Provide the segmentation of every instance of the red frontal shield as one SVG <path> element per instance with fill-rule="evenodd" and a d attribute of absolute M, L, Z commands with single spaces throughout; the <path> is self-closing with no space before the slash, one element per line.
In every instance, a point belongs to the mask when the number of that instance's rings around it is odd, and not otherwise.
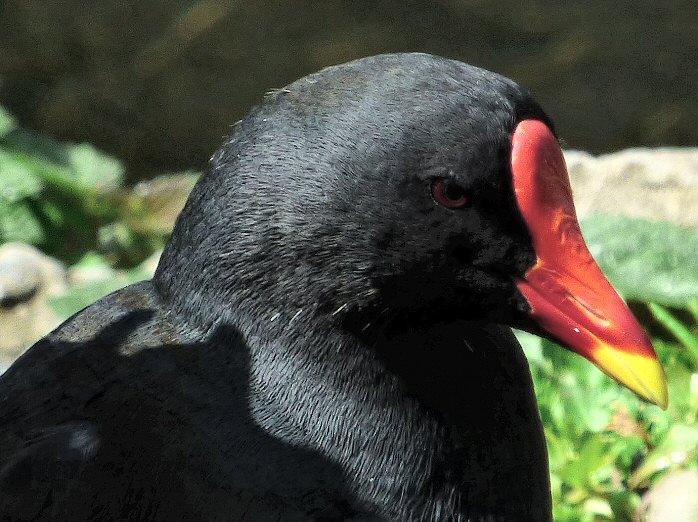
<path fill-rule="evenodd" d="M 538 261 L 516 285 L 529 303 L 533 320 L 559 342 L 590 360 L 602 370 L 646 400 L 662 407 L 667 405 L 667 388 L 663 369 L 647 336 L 622 299 L 608 281 L 591 255 L 582 236 L 576 215 L 563 154 L 556 138 L 545 124 L 536 120 L 524 120 L 518 124 L 513 135 L 511 163 L 516 200 L 530 234 Z"/>

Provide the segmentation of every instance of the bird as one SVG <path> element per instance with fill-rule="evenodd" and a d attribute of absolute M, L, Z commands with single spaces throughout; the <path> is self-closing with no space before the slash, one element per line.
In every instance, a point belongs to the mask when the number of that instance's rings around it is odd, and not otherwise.
<path fill-rule="evenodd" d="M 153 279 L 127 286 L 83 309 L 33 346 L 0 377 L 0 516 L 2 520 L 376 521 L 535 522 L 552 520 L 547 450 L 528 363 L 511 327 L 548 337 L 583 356 L 645 400 L 666 407 L 667 381 L 650 341 L 591 256 L 580 232 L 559 140 L 552 121 L 524 88 L 503 76 L 458 61 L 421 53 L 397 53 L 369 57 L 325 68 L 271 92 L 234 128 L 192 191 L 163 252 Z"/>

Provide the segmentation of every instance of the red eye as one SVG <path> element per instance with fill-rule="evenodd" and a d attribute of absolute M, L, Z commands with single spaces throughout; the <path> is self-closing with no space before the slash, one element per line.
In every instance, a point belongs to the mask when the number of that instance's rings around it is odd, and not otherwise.
<path fill-rule="evenodd" d="M 470 198 L 464 189 L 451 180 L 443 178 L 439 178 L 432 182 L 431 190 L 433 199 L 440 205 L 447 208 L 452 209 L 462 208 L 470 202 Z"/>

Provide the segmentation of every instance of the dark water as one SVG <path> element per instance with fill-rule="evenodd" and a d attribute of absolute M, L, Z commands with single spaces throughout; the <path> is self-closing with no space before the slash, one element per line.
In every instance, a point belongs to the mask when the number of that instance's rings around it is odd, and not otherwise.
<path fill-rule="evenodd" d="M 431 2 L 384 0 L 264 2 L 260 0 L 199 1 L 155 0 L 147 2 L 8 0 L 0 3 L 0 100 L 28 126 L 64 139 L 90 141 L 128 161 L 133 179 L 169 169 L 201 168 L 229 129 L 270 88 L 278 87 L 323 66 L 381 52 L 417 50 L 453 57 L 509 75 L 530 89 L 556 121 L 562 136 L 570 146 L 598 152 L 639 145 L 693 145 L 698 143 L 698 104 L 696 99 L 698 42 L 698 10 L 693 2 L 607 1 L 576 2 L 543 0 L 535 2 L 438 0 Z"/>

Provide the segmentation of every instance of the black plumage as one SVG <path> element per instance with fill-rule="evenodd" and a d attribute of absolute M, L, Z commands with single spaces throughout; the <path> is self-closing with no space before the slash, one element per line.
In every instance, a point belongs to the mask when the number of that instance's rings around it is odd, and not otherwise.
<path fill-rule="evenodd" d="M 526 321 L 527 304 L 513 282 L 535 263 L 536 255 L 514 199 L 509 162 L 513 129 L 521 119 L 550 120 L 524 90 L 501 76 L 454 61 L 421 54 L 376 56 L 320 71 L 272 93 L 237 126 L 191 194 L 153 280 L 128 287 L 84 309 L 30 349 L 0 379 L 0 516 L 4 520 L 226 520 L 544 521 L 551 519 L 545 444 L 527 363 L 508 327 Z M 472 203 L 453 211 L 436 205 L 429 190 L 434 179 L 453 180 Z"/>

